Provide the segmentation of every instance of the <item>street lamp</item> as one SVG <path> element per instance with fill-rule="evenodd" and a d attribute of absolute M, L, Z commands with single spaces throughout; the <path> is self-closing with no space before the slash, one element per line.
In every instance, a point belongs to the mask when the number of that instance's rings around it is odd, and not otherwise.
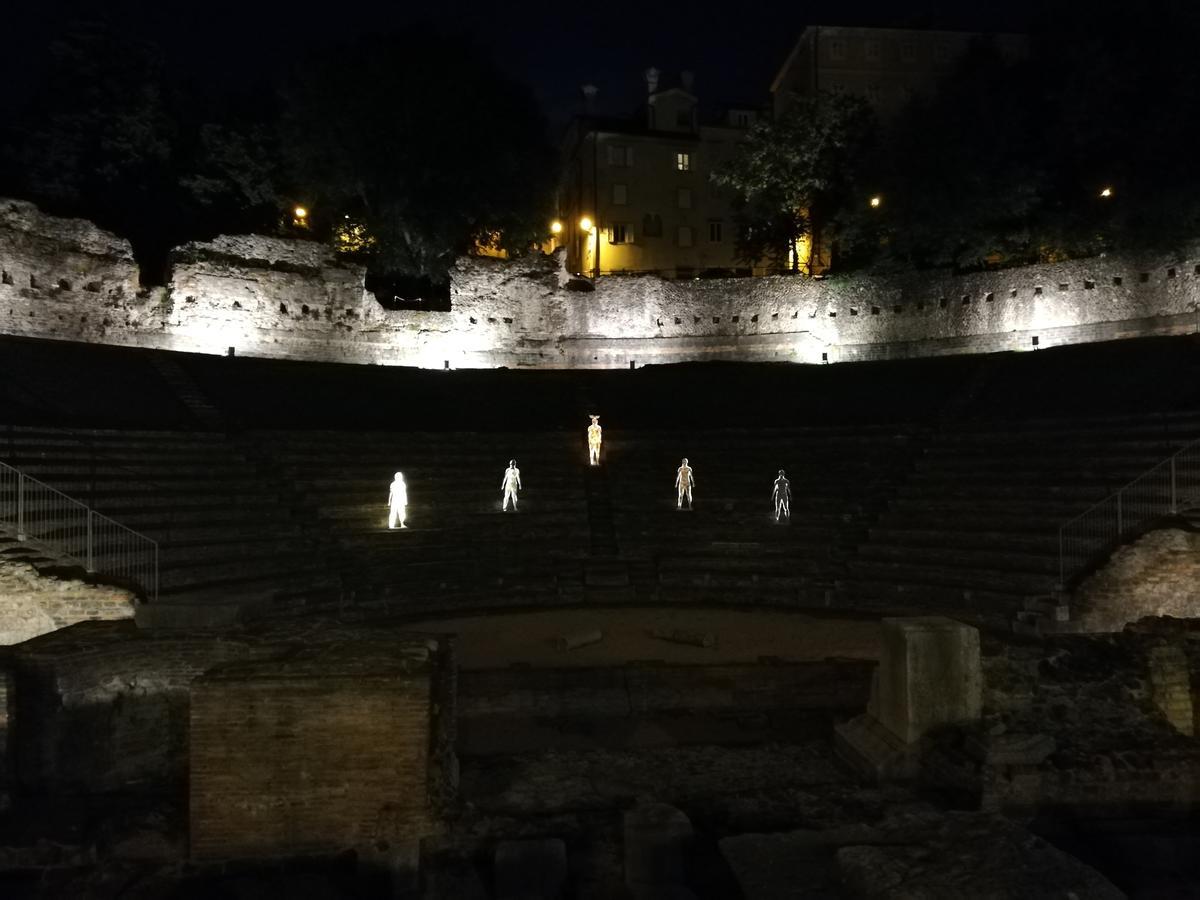
<path fill-rule="evenodd" d="M 557 235 L 561 233 L 563 228 L 562 222 L 558 220 L 554 220 L 550 225 L 550 229 L 552 234 Z"/>
<path fill-rule="evenodd" d="M 1100 191 L 1099 196 L 1102 198 L 1109 198 L 1113 196 L 1113 189 L 1109 186 L 1104 186 Z"/>
<path fill-rule="evenodd" d="M 878 195 L 870 197 L 869 203 L 870 207 L 875 208 L 880 208 L 882 201 L 882 197 Z"/>
<path fill-rule="evenodd" d="M 579 226 L 582 231 L 589 234 L 593 228 L 593 224 L 590 218 L 584 215 L 579 222 Z"/>

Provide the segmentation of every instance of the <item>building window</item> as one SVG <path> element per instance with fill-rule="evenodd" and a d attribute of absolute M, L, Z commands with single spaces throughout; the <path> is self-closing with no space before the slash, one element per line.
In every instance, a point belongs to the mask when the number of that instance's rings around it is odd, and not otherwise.
<path fill-rule="evenodd" d="M 935 44 L 934 51 L 934 60 L 939 63 L 944 63 L 948 61 L 950 57 L 950 49 L 948 43 L 944 41 L 939 41 Z"/>
<path fill-rule="evenodd" d="M 607 147 L 607 161 L 609 166 L 624 167 L 633 166 L 633 147 L 628 145 L 610 144 Z"/>
<path fill-rule="evenodd" d="M 752 113 L 747 111 L 734 111 L 732 117 L 734 126 L 740 128 L 749 128 L 752 123 Z"/>
<path fill-rule="evenodd" d="M 911 40 L 904 40 L 901 45 L 901 60 L 906 63 L 911 63 L 915 61 L 917 55 L 915 42 Z"/>
<path fill-rule="evenodd" d="M 831 39 L 829 42 L 829 56 L 831 60 L 838 61 L 844 61 L 846 58 L 846 42 L 842 39 Z"/>
<path fill-rule="evenodd" d="M 677 244 L 681 247 L 691 247 L 693 244 L 693 234 L 691 226 L 679 226 L 677 233 Z"/>
<path fill-rule="evenodd" d="M 714 243 L 720 243 L 723 239 L 723 222 L 719 221 L 711 221 L 708 223 L 709 235 L 709 242 Z"/>
<path fill-rule="evenodd" d="M 881 58 L 881 45 L 879 39 L 867 39 L 865 46 L 865 56 L 867 61 L 872 62 L 878 62 Z"/>
<path fill-rule="evenodd" d="M 676 152 L 676 171 L 690 171 L 691 167 L 690 162 L 690 153 L 686 152 Z"/>
<path fill-rule="evenodd" d="M 612 223 L 609 229 L 609 242 L 612 244 L 621 244 L 632 243 L 632 232 L 628 225 L 624 223 Z"/>
<path fill-rule="evenodd" d="M 662 227 L 663 229 L 661 215 L 646 213 L 643 219 L 643 233 L 645 237 L 662 237 Z"/>
<path fill-rule="evenodd" d="M 678 188 L 677 195 L 677 204 L 678 208 L 685 209 L 691 208 L 692 204 L 692 197 L 691 188 Z"/>
<path fill-rule="evenodd" d="M 877 104 L 882 100 L 883 94 L 882 86 L 877 82 L 871 82 L 867 85 L 866 96 L 869 102 Z"/>
<path fill-rule="evenodd" d="M 625 184 L 615 183 L 612 186 L 612 203 L 615 205 L 627 205 L 627 187 Z"/>

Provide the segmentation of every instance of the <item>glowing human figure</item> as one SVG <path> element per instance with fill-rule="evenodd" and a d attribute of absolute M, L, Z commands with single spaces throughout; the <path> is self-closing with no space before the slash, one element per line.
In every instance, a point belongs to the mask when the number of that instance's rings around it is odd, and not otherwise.
<path fill-rule="evenodd" d="M 602 440 L 602 429 L 598 422 L 598 415 L 591 415 L 590 418 L 592 423 L 587 430 L 587 435 L 590 465 L 598 465 Z"/>
<path fill-rule="evenodd" d="M 677 509 L 681 509 L 685 496 L 688 503 L 689 510 L 693 508 L 692 499 L 692 492 L 695 482 L 693 471 L 689 465 L 687 458 L 682 458 L 682 465 L 678 468 L 675 484 L 678 493 L 677 498 Z"/>
<path fill-rule="evenodd" d="M 773 498 L 775 513 L 775 521 L 779 522 L 781 517 L 790 519 L 790 501 L 791 497 L 790 482 L 781 468 L 774 483 L 773 492 Z"/>
<path fill-rule="evenodd" d="M 512 459 L 506 469 L 501 488 L 504 495 L 502 506 L 502 511 L 506 511 L 510 498 L 514 511 L 517 511 L 517 491 L 521 489 L 520 471 L 516 464 L 516 460 Z"/>
<path fill-rule="evenodd" d="M 396 472 L 389 489 L 388 505 L 389 509 L 389 529 L 395 529 L 399 522 L 399 528 L 406 528 L 406 509 L 408 502 L 407 488 L 402 472 Z"/>

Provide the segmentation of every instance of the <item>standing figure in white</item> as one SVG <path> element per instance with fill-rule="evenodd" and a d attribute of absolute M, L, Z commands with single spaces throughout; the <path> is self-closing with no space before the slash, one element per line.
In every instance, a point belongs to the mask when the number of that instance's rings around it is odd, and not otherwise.
<path fill-rule="evenodd" d="M 682 465 L 678 468 L 675 484 L 677 491 L 677 509 L 682 509 L 683 502 L 686 496 L 689 511 L 693 508 L 692 499 L 692 492 L 695 482 L 692 468 L 688 465 L 688 458 L 682 458 Z"/>
<path fill-rule="evenodd" d="M 785 477 L 785 472 L 781 468 L 774 483 L 773 492 L 773 498 L 775 513 L 775 521 L 779 522 L 781 517 L 790 519 L 790 502 L 791 496 L 789 480 Z"/>
<path fill-rule="evenodd" d="M 514 513 L 517 510 L 517 491 L 521 488 L 520 471 L 517 467 L 515 459 L 512 459 L 505 472 L 501 488 L 504 496 L 502 506 L 502 511 L 506 511 L 511 498 Z"/>
<path fill-rule="evenodd" d="M 406 509 L 408 501 L 407 488 L 402 472 L 396 472 L 389 489 L 388 505 L 389 509 L 389 529 L 400 528 L 406 528 Z"/>
<path fill-rule="evenodd" d="M 595 466 L 599 464 L 599 459 L 602 440 L 602 429 L 598 422 L 598 415 L 590 415 L 591 423 L 587 430 L 587 435 L 590 465 Z"/>

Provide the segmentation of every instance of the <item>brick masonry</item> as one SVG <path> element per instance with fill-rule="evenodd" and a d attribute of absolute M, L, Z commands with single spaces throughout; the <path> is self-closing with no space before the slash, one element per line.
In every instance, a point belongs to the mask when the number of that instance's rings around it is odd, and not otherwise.
<path fill-rule="evenodd" d="M 433 682 L 430 672 L 435 660 L 414 644 L 404 656 L 367 647 L 345 647 L 220 668 L 198 680 L 192 688 L 191 719 L 190 811 L 192 856 L 198 860 L 257 858 L 409 844 L 435 832 L 430 757 L 433 728 Z"/>
<path fill-rule="evenodd" d="M 90 585 L 78 580 L 39 574 L 30 564 L 0 560 L 0 645 L 17 644 L 51 631 L 82 621 L 128 619 L 133 617 L 136 601 L 132 593 L 123 589 L 100 585 Z"/>
<path fill-rule="evenodd" d="M 1015 350 L 1156 334 L 1194 333 L 1200 329 L 1200 246 L 1151 258 L 1103 257 L 961 276 L 941 271 L 887 278 L 851 277 L 820 280 L 785 277 L 668 282 L 653 276 L 603 278 L 592 290 L 575 290 L 559 258 L 537 257 L 510 262 L 461 258 L 451 273 L 451 311 L 383 309 L 364 287 L 364 270 L 318 244 L 257 236 L 227 236 L 177 249 L 167 288 L 141 291 L 128 242 L 79 220 L 55 219 L 20 201 L 0 199 L 0 333 L 26 336 L 224 354 L 231 347 L 241 355 L 410 366 L 603 368 L 716 359 L 815 363 Z"/>
<path fill-rule="evenodd" d="M 1153 531 L 1116 551 L 1105 565 L 1081 584 L 1072 598 L 1071 611 L 1073 626 L 1088 632 L 1118 631 L 1128 624 L 1149 616 L 1171 616 L 1183 618 L 1200 616 L 1200 533 L 1173 528 Z"/>

